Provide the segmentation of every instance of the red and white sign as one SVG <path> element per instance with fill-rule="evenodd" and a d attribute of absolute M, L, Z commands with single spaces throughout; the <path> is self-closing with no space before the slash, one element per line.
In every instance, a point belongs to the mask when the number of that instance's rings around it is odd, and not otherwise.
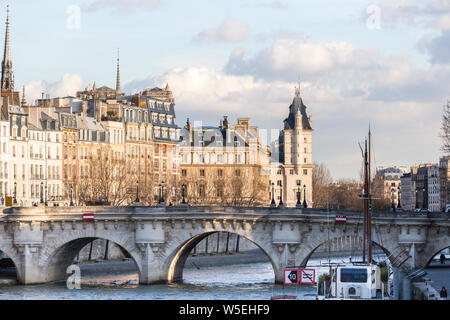
<path fill-rule="evenodd" d="M 302 269 L 304 268 L 300 269 L 300 283 L 303 284 L 315 284 L 315 269 Z"/>
<path fill-rule="evenodd" d="M 346 216 L 344 215 L 336 215 L 336 223 L 346 223 Z"/>
<path fill-rule="evenodd" d="M 83 221 L 92 221 L 96 220 L 94 218 L 94 213 L 84 213 L 83 216 Z"/>
<path fill-rule="evenodd" d="M 284 269 L 284 284 L 287 285 L 297 284 L 299 283 L 298 276 L 298 269 Z"/>

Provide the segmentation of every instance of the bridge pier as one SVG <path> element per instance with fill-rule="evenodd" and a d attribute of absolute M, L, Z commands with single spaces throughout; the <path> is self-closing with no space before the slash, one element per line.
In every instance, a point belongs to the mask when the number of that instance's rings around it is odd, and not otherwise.
<path fill-rule="evenodd" d="M 23 244 L 17 246 L 20 254 L 20 261 L 16 268 L 16 272 L 19 283 L 24 285 L 31 284 L 44 283 L 45 280 L 38 266 L 38 262 L 40 245 Z"/>
<path fill-rule="evenodd" d="M 140 272 L 139 279 L 139 284 L 150 284 L 167 283 L 167 277 L 166 273 L 161 270 L 161 263 L 160 259 L 156 255 L 159 250 L 159 246 L 149 243 L 138 243 L 142 256 Z"/>
<path fill-rule="evenodd" d="M 43 243 L 43 232 L 41 229 L 39 222 L 32 222 L 26 223 L 18 222 L 13 227 L 13 244 L 16 248 L 19 254 L 19 258 L 18 265 L 16 265 L 18 281 L 22 284 L 32 284 L 45 282 L 45 277 L 42 273 L 39 267 L 39 256 Z"/>

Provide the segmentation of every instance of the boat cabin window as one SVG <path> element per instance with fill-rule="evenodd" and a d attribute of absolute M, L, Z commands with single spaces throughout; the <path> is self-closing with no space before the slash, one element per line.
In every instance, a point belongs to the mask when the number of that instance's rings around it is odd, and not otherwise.
<path fill-rule="evenodd" d="M 341 269 L 340 277 L 341 281 L 342 282 L 363 283 L 367 282 L 367 270 L 365 269 Z"/>

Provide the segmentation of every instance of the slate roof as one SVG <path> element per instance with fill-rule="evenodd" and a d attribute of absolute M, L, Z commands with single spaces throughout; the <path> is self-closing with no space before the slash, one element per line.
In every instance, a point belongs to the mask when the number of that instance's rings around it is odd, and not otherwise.
<path fill-rule="evenodd" d="M 182 141 L 180 146 L 194 146 L 217 147 L 226 147 L 224 146 L 234 147 L 235 142 L 237 142 L 237 146 L 243 146 L 247 147 L 248 143 L 246 142 L 245 137 L 242 137 L 240 133 L 233 129 L 225 129 L 218 127 L 207 126 L 201 127 L 193 128 L 193 140 L 191 143 L 190 135 L 189 131 L 185 128 L 181 129 L 180 136 Z M 254 137 L 254 135 L 247 131 L 247 135 L 250 139 Z M 229 133 L 229 138 L 227 142 L 227 130 Z"/>
<path fill-rule="evenodd" d="M 295 127 L 295 116 L 300 113 L 303 117 L 302 118 L 302 129 L 307 130 L 312 130 L 312 129 L 309 123 L 308 118 L 306 111 L 306 106 L 303 102 L 299 92 L 298 90 L 289 108 L 289 113 L 288 117 L 284 121 L 285 125 L 285 129 L 294 129 Z"/>

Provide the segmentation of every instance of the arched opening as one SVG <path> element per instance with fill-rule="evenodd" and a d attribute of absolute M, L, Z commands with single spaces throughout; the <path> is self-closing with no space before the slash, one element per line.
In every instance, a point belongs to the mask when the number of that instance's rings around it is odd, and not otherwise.
<path fill-rule="evenodd" d="M 225 286 L 229 285 L 250 283 L 254 284 L 259 283 L 274 283 L 276 266 L 267 252 L 258 243 L 232 232 L 216 232 L 208 232 L 196 235 L 186 241 L 178 247 L 174 251 L 167 261 L 168 279 L 168 283 L 181 282 L 196 285 L 214 285 Z"/>
<path fill-rule="evenodd" d="M 67 273 L 67 268 L 72 265 L 78 265 L 80 268 L 81 284 L 105 285 L 114 284 L 138 284 L 140 273 L 139 266 L 132 253 L 131 253 L 118 244 L 108 239 L 93 237 L 85 237 L 72 240 L 64 244 L 55 250 L 48 260 L 46 272 L 46 281 L 52 281 L 65 280 L 70 274 Z"/>
<path fill-rule="evenodd" d="M 0 250 L 0 285 L 7 284 L 16 284 L 18 280 L 18 271 L 15 263 L 12 258 L 5 253 L 5 252 Z"/>
<path fill-rule="evenodd" d="M 450 268 L 450 246 L 444 248 L 433 254 L 431 258 L 426 262 L 425 268 Z"/>
<path fill-rule="evenodd" d="M 340 262 L 361 262 L 363 259 L 363 237 L 347 236 L 345 237 L 341 237 L 328 240 L 315 247 L 308 255 L 301 264 L 303 266 L 307 266 L 317 262 L 318 261 L 321 263 L 328 260 Z M 372 259 L 377 262 L 388 261 L 391 253 L 385 248 L 372 240 Z M 367 247 L 365 253 L 367 257 Z"/>

